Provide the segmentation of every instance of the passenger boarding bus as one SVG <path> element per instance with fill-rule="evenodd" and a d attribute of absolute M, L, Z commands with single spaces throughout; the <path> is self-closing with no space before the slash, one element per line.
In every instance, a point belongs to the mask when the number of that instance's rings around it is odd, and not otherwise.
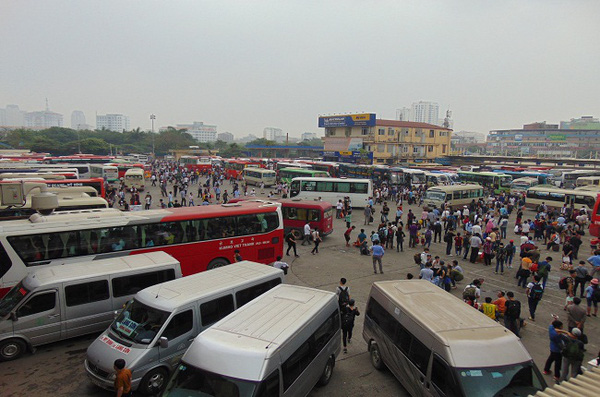
<path fill-rule="evenodd" d="M 118 167 L 114 166 L 99 164 L 90 164 L 90 178 L 101 178 L 105 181 L 109 183 L 119 183 Z"/>
<path fill-rule="evenodd" d="M 244 305 L 283 282 L 284 272 L 280 269 L 249 261 L 242 261 L 232 265 L 153 286 L 138 292 L 111 324 L 89 347 L 84 365 L 89 378 L 94 384 L 112 391 L 114 384 L 113 362 L 118 358 L 125 359 L 133 375 L 131 385 L 132 389 L 148 395 L 155 395 L 161 392 L 169 377 L 196 336 L 210 326 Z M 232 396 L 236 394 L 220 393 L 216 395 Z M 237 366 L 239 362 L 231 361 L 230 365 Z"/>
<path fill-rule="evenodd" d="M 539 184 L 538 178 L 530 177 L 524 177 L 515 179 L 511 183 L 510 194 L 514 195 L 519 194 L 525 194 L 528 189 Z"/>
<path fill-rule="evenodd" d="M 471 183 L 478 183 L 484 187 L 492 190 L 496 195 L 504 192 L 508 193 L 510 190 L 510 185 L 512 181 L 512 176 L 504 174 L 492 172 L 477 172 L 459 171 L 458 174 L 462 182 Z"/>
<path fill-rule="evenodd" d="M 600 176 L 590 176 L 588 177 L 578 177 L 576 181 L 576 187 L 599 187 L 600 185 Z"/>
<path fill-rule="evenodd" d="M 380 281 L 373 284 L 367 303 L 363 331 L 363 337 L 367 344 L 372 364 L 376 369 L 388 368 L 411 396 L 491 397 L 496 396 L 527 396 L 545 388 L 546 382 L 518 337 L 497 322 L 427 280 L 404 280 L 400 281 Z"/>
<path fill-rule="evenodd" d="M 482 186 L 475 184 L 455 184 L 457 185 L 439 186 L 435 186 L 428 188 L 425 194 L 424 205 L 430 208 L 442 208 L 445 203 L 453 207 L 466 205 L 470 204 L 473 200 L 476 202 L 481 198 L 483 198 L 483 190 Z"/>
<path fill-rule="evenodd" d="M 271 263 L 283 254 L 283 223 L 279 204 L 266 201 L 193 207 L 161 209 L 132 213 L 111 209 L 61 213 L 56 212 L 48 216 L 34 215 L 28 219 L 5 221 L 0 229 L 0 297 L 34 268 L 155 251 L 164 251 L 176 258 L 181 264 L 183 275 L 188 275 L 219 267 L 234 262 L 234 251 L 238 249 L 243 258 L 262 263 Z"/>
<path fill-rule="evenodd" d="M 27 350 L 32 351 L 37 346 L 92 333 L 102 332 L 114 320 L 114 311 L 121 309 L 136 292 L 153 285 L 181 277 L 180 263 L 166 253 L 158 251 L 152 253 L 71 264 L 36 270 L 29 274 L 14 287 L 0 301 L 0 362 L 16 359 Z"/>
<path fill-rule="evenodd" d="M 235 396 L 246 397 L 307 396 L 316 384 L 325 386 L 332 377 L 336 359 L 341 349 L 340 313 L 335 293 L 299 286 L 281 285 L 272 289 L 226 317 L 196 337 L 188 350 L 182 358 L 181 363 L 171 379 L 163 396 Z M 353 395 L 353 390 L 346 390 L 344 394 Z"/>
<path fill-rule="evenodd" d="M 551 185 L 538 185 L 528 189 L 526 195 L 526 206 L 530 208 L 537 209 L 541 204 L 545 204 L 548 208 L 555 209 L 561 209 L 565 204 L 570 208 L 577 210 L 584 208 L 589 213 L 594 207 L 598 192 L 593 190 L 575 190 L 558 188 Z"/>
<path fill-rule="evenodd" d="M 272 186 L 276 185 L 277 175 L 275 171 L 263 168 L 246 167 L 243 171 L 243 175 L 244 179 L 248 185 L 260 186 L 262 181 L 263 184 L 264 182 L 264 186 Z"/>
<path fill-rule="evenodd" d="M 371 180 L 359 179 L 331 178 L 317 178 L 304 177 L 293 179 L 291 184 L 290 193 L 290 198 L 295 198 L 312 200 L 319 199 L 330 203 L 335 206 L 339 200 L 343 201 L 346 196 L 350 198 L 352 207 L 357 208 L 364 208 L 368 203 L 369 198 L 373 196 L 373 186 Z"/>
<path fill-rule="evenodd" d="M 313 177 L 328 178 L 331 176 L 325 171 L 316 170 L 301 168 L 283 168 L 278 171 L 278 177 L 282 182 L 290 184 L 293 179 L 299 177 Z"/>
<path fill-rule="evenodd" d="M 124 178 L 124 184 L 127 188 L 131 190 L 134 188 L 140 191 L 145 190 L 145 179 L 144 170 L 139 168 L 131 168 L 126 171 Z"/>

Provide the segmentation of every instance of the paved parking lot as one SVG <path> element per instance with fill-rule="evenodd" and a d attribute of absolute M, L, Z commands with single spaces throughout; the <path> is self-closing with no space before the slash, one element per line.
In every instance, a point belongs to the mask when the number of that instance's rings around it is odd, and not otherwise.
<path fill-rule="evenodd" d="M 418 267 L 414 264 L 413 255 L 422 250 L 406 249 L 404 253 L 387 252 L 384 258 L 384 274 L 373 274 L 370 257 L 361 256 L 355 248 L 346 248 L 343 236 L 345 226 L 342 220 L 334 220 L 334 234 L 325 238 L 318 255 L 310 255 L 311 247 L 298 245 L 299 258 L 286 257 L 292 268 L 287 277 L 288 283 L 335 291 L 340 277 L 347 277 L 350 292 L 362 314 L 373 281 L 404 279 L 407 272 L 418 273 Z M 107 396 L 112 394 L 94 387 L 86 378 L 83 363 L 87 347 L 96 336 L 92 335 L 40 347 L 35 354 L 26 356 L 14 362 L 0 363 L 0 394 L 4 396 L 39 395 L 68 396 L 78 395 Z M 353 340 L 346 354 L 341 354 L 337 362 L 332 380 L 328 386 L 314 389 L 310 396 L 370 396 L 376 393 L 383 396 L 404 396 L 408 395 L 397 380 L 387 371 L 377 371 L 372 367 L 362 336 L 362 316 L 357 318 Z M 522 333 L 522 341 L 533 357 L 538 367 L 542 367 L 549 351 L 547 329 L 552 313 L 558 314 L 566 323 L 566 313 L 562 310 L 564 303 L 564 292 L 558 289 L 558 281 L 566 272 L 558 271 L 559 253 L 550 253 L 554 258 L 553 270 L 550 274 L 547 290 L 537 312 L 537 323 L 529 322 Z M 498 290 L 513 290 L 523 305 L 522 310 L 523 316 L 527 317 L 527 305 L 523 290 L 516 287 L 515 268 L 502 276 L 493 274 L 493 269 L 485 267 L 481 264 L 471 264 L 461 258 L 459 262 L 465 271 L 465 278 L 452 293 L 459 297 L 466 283 L 474 278 L 484 278 L 482 296 L 495 296 Z M 598 338 L 599 320 L 593 316 L 586 322 L 586 333 L 590 338 L 584 363 L 600 350 L 600 342 Z M 453 258 L 445 258 L 445 243 L 432 244 L 432 253 L 447 261 Z M 355 239 L 363 223 L 362 210 L 356 210 L 353 219 L 357 228 L 351 237 Z M 589 252 L 589 235 L 585 235 L 580 257 L 586 259 Z M 161 193 L 153 189 L 154 202 L 158 202 Z M 420 209 L 412 206 L 413 212 L 420 216 Z M 368 235 L 374 229 L 372 225 L 366 229 Z M 542 258 L 550 252 L 543 249 Z M 514 214 L 510 221 L 514 225 Z M 514 237 L 510 232 L 508 238 Z"/>

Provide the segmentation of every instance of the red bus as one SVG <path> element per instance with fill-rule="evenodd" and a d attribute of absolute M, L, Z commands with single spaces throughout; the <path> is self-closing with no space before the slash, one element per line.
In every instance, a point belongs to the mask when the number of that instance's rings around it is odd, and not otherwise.
<path fill-rule="evenodd" d="M 591 215 L 591 222 L 589 228 L 590 235 L 599 239 L 600 235 L 600 194 L 598 194 Z"/>
<path fill-rule="evenodd" d="M 330 177 L 335 178 L 340 177 L 339 164 L 332 162 L 320 162 L 300 160 L 298 162 L 310 165 L 312 169 L 320 171 L 325 171 L 329 173 Z"/>
<path fill-rule="evenodd" d="M 106 198 L 106 194 L 104 180 L 101 178 L 91 178 L 87 179 L 77 179 L 55 180 L 44 180 L 48 187 L 67 187 L 88 186 L 93 187 L 98 193 L 98 197 Z"/>
<path fill-rule="evenodd" d="M 283 224 L 285 234 L 292 231 L 297 241 L 302 239 L 304 234 L 303 230 L 307 219 L 312 229 L 317 228 L 322 237 L 333 233 L 333 211 L 332 204 L 328 202 L 322 201 L 295 199 L 271 199 L 270 201 L 281 203 L 282 207 Z M 228 201 L 231 203 L 250 201 L 244 198 L 239 198 Z M 251 200 L 257 202 L 259 202 L 263 200 Z"/>
<path fill-rule="evenodd" d="M 145 165 L 140 163 L 131 163 L 114 162 L 110 163 L 106 163 L 105 165 L 112 166 L 114 166 L 118 168 L 118 177 L 120 178 L 124 178 L 126 171 L 131 168 L 138 168 L 145 169 Z"/>
<path fill-rule="evenodd" d="M 252 167 L 265 168 L 261 161 L 245 160 L 229 159 L 225 159 L 227 160 L 223 160 L 226 176 L 228 178 L 241 179 L 243 169 L 247 167 Z"/>
<path fill-rule="evenodd" d="M 185 166 L 188 170 L 193 171 L 205 172 L 212 170 L 212 158 L 205 156 L 181 156 L 180 161 L 180 165 Z"/>
<path fill-rule="evenodd" d="M 32 268 L 38 269 L 43 267 L 161 250 L 171 255 L 181 263 L 182 272 L 184 276 L 226 265 L 234 261 L 234 251 L 239 250 L 243 259 L 268 264 L 283 254 L 284 231 L 280 205 L 267 201 L 230 204 L 150 210 L 139 212 L 124 212 L 114 209 L 94 210 L 77 213 L 54 214 L 47 216 L 33 216 L 29 219 L 4 221 L 0 230 L 0 297 L 27 275 Z"/>

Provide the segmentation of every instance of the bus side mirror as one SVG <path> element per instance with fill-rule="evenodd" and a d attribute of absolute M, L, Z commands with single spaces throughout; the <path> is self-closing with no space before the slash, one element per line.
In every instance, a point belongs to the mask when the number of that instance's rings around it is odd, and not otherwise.
<path fill-rule="evenodd" d="M 16 313 L 17 312 L 11 312 L 10 315 L 10 319 L 13 321 L 18 321 L 18 317 Z"/>
<path fill-rule="evenodd" d="M 168 338 L 164 337 L 160 337 L 159 340 L 159 347 L 163 348 L 164 349 L 168 348 L 169 343 L 168 342 Z"/>

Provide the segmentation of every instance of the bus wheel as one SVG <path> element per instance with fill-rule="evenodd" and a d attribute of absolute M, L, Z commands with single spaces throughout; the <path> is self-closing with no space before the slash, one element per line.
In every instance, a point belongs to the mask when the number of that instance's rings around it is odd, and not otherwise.
<path fill-rule="evenodd" d="M 332 376 L 333 371 L 335 363 L 335 362 L 333 357 L 328 360 L 328 361 L 318 382 L 319 387 L 320 386 L 324 386 L 328 384 Z"/>
<path fill-rule="evenodd" d="M 381 371 L 384 367 L 384 363 L 379 350 L 378 345 L 374 342 L 373 342 L 370 347 L 370 355 L 372 366 Z"/>
<path fill-rule="evenodd" d="M 226 259 L 222 258 L 218 258 L 213 260 L 212 260 L 207 267 L 207 270 L 210 270 L 228 265 L 230 264 Z"/>
<path fill-rule="evenodd" d="M 301 231 L 297 229 L 292 229 L 291 232 L 297 242 L 298 241 L 303 238 Z"/>
<path fill-rule="evenodd" d="M 14 360 L 21 356 L 26 349 L 26 344 L 22 340 L 18 339 L 8 339 L 0 342 L 0 361 L 9 361 Z"/>
<path fill-rule="evenodd" d="M 139 387 L 141 392 L 146 395 L 154 395 L 159 394 L 166 385 L 167 379 L 167 371 L 162 368 L 155 368 L 146 374 L 142 379 Z"/>

